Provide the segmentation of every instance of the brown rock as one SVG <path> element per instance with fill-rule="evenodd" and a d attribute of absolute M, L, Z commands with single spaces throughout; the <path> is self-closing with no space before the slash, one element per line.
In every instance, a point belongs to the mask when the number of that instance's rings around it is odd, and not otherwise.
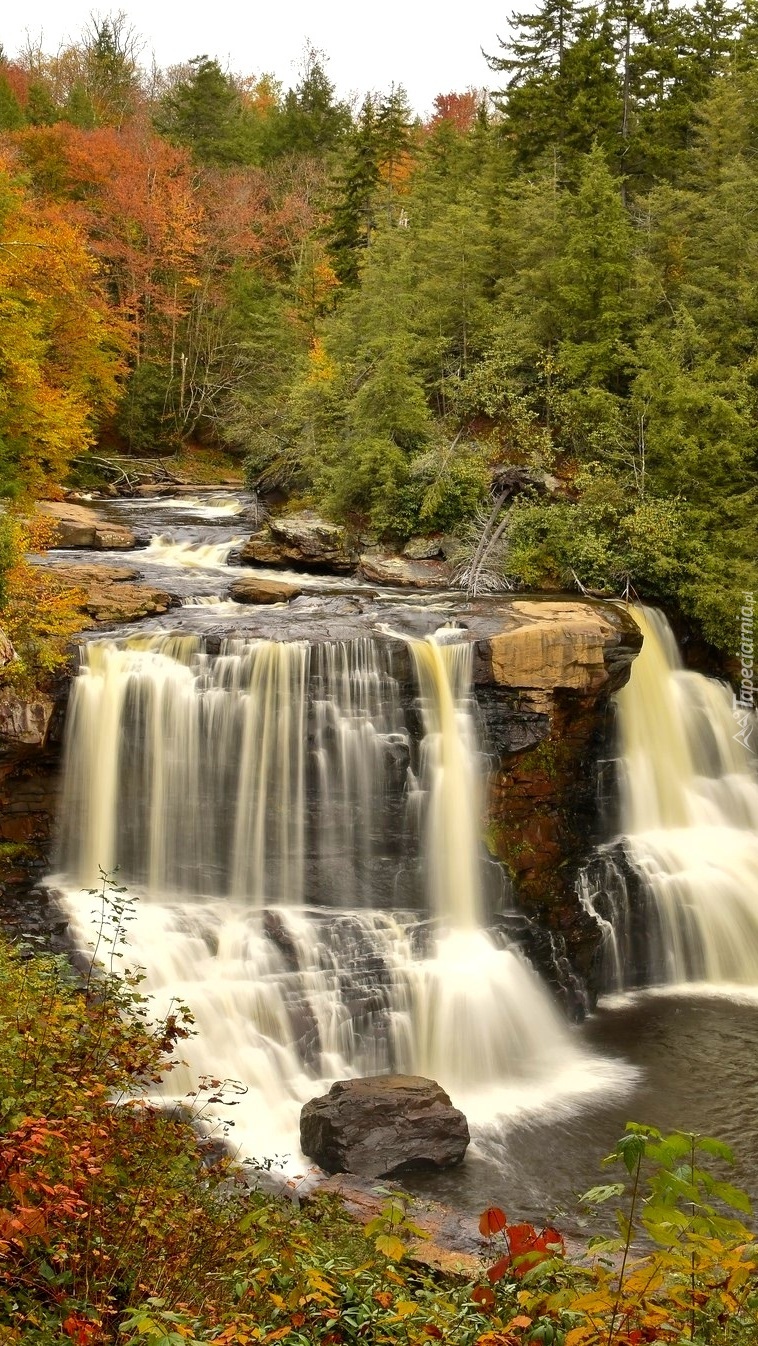
<path fill-rule="evenodd" d="M 451 582 L 451 572 L 449 567 L 443 560 L 415 560 L 397 554 L 379 550 L 373 550 L 360 555 L 360 570 L 364 578 L 373 583 L 414 588 L 448 588 Z"/>
<path fill-rule="evenodd" d="M 438 558 L 444 555 L 441 536 L 424 537 L 420 536 L 411 538 L 404 548 L 402 553 L 403 557 L 413 560 L 425 560 Z"/>
<path fill-rule="evenodd" d="M 84 627 L 103 623 L 132 622 L 147 616 L 163 614 L 172 606 L 173 600 L 169 593 L 149 585 L 133 583 L 139 572 L 131 567 L 118 566 L 74 565 L 55 569 L 54 573 L 73 588 L 83 589 L 86 595 L 81 608 L 93 621 L 83 623 Z"/>
<path fill-rule="evenodd" d="M 124 526 L 107 523 L 97 527 L 95 531 L 94 546 L 95 550 L 127 550 L 134 547 L 136 540 L 134 534 Z"/>
<path fill-rule="evenodd" d="M 271 538 L 270 534 L 265 533 L 252 536 L 240 549 L 240 560 L 242 564 L 257 564 L 265 566 L 283 567 L 289 564 L 284 557 L 282 547 Z"/>
<path fill-rule="evenodd" d="M 302 593 L 302 589 L 296 585 L 283 581 L 278 581 L 251 576 L 245 576 L 234 581 L 229 590 L 230 597 L 237 602 L 253 604 L 271 604 L 289 601 Z"/>
<path fill-rule="evenodd" d="M 491 637 L 490 643 L 493 677 L 497 684 L 551 694 L 555 689 L 568 689 L 583 694 L 596 694 L 609 679 L 604 659 L 606 646 L 616 634 L 601 612 L 591 605 L 577 602 L 543 602 L 515 601 L 511 610 L 528 620 L 516 628 Z M 538 697 L 532 699 L 533 708 L 540 701 Z"/>
<path fill-rule="evenodd" d="M 358 557 L 349 546 L 343 529 L 337 525 L 325 520 L 313 511 L 301 511 L 270 518 L 265 529 L 251 538 L 241 549 L 240 558 L 243 564 L 258 564 L 284 567 L 289 566 L 330 573 L 349 573 L 355 569 Z"/>
<path fill-rule="evenodd" d="M 466 1119 L 436 1082 L 421 1077 L 399 1075 L 337 1081 L 327 1094 L 306 1103 L 301 1111 L 300 1140 L 303 1151 L 329 1173 L 348 1172 L 370 1177 L 384 1176 L 417 1166 L 450 1167 L 463 1161 L 470 1138 Z"/>
<path fill-rule="evenodd" d="M 6 744 L 30 747 L 43 747 L 46 741 L 55 709 L 54 699 L 41 693 L 35 693 L 24 697 L 9 687 L 1 687 L 0 692 L 0 741 Z"/>
<path fill-rule="evenodd" d="M 42 501 L 37 505 L 38 512 L 55 521 L 57 525 L 54 548 L 94 548 L 102 550 L 127 549 L 134 547 L 136 539 L 131 530 L 121 525 L 105 521 L 92 509 L 69 501 L 61 502 Z"/>

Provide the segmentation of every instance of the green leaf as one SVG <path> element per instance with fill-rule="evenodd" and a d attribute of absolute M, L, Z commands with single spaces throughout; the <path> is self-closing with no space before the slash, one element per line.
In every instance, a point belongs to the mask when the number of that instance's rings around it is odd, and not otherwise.
<path fill-rule="evenodd" d="M 593 1187 L 583 1194 L 579 1199 L 580 1203 L 585 1204 L 598 1205 L 623 1195 L 625 1190 L 624 1183 L 613 1183 L 615 1184 L 600 1185 Z"/>
<path fill-rule="evenodd" d="M 745 1214 L 750 1214 L 752 1210 L 752 1205 L 749 1197 L 745 1191 L 731 1184 L 724 1182 L 714 1182 L 710 1188 L 711 1194 L 731 1207 Z"/>
<path fill-rule="evenodd" d="M 633 1133 L 621 1138 L 612 1157 L 622 1161 L 628 1172 L 633 1175 L 646 1151 L 646 1140 L 644 1135 Z"/>
<path fill-rule="evenodd" d="M 698 1137 L 696 1144 L 698 1149 L 716 1158 L 720 1158 L 731 1164 L 734 1164 L 734 1153 L 730 1146 L 723 1142 L 717 1139 L 709 1137 Z"/>

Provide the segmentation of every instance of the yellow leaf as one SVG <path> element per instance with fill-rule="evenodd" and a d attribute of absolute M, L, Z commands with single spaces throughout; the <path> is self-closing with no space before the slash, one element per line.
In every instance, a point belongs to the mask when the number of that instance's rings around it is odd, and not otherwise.
<path fill-rule="evenodd" d="M 400 1261 L 404 1257 L 406 1250 L 404 1243 L 397 1236 L 387 1235 L 381 1235 L 375 1240 L 375 1245 L 378 1251 L 393 1261 Z"/>

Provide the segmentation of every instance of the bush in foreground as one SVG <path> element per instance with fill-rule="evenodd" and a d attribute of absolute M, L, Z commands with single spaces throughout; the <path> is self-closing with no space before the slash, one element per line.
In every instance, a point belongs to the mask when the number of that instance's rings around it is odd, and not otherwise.
<path fill-rule="evenodd" d="M 630 1126 L 609 1160 L 624 1176 L 587 1194 L 588 1203 L 620 1202 L 618 1238 L 595 1240 L 582 1258 L 567 1257 L 559 1231 L 513 1222 L 496 1206 L 483 1213 L 479 1227 L 493 1249 L 478 1284 L 442 1276 L 414 1261 L 413 1248 L 420 1236 L 401 1193 L 389 1192 L 382 1213 L 362 1231 L 333 1199 L 318 1195 L 303 1209 L 243 1187 L 229 1162 L 190 1125 L 192 1107 L 166 1111 L 150 1103 L 150 1088 L 171 1066 L 192 1018 L 179 1004 L 161 1022 L 152 1022 L 136 976 L 117 977 L 113 970 L 129 912 L 129 898 L 105 884 L 97 952 L 106 952 L 105 963 L 77 975 L 65 958 L 39 957 L 0 944 L 0 1344 L 102 1346 L 111 1343 L 169 1346 L 215 1341 L 227 1346 L 284 1340 L 295 1346 L 446 1341 L 456 1346 L 511 1346 L 529 1342 L 568 1346 L 635 1346 L 649 1342 L 752 1346 L 758 1336 L 758 1247 L 741 1218 L 750 1211 L 746 1196 L 710 1171 L 731 1159 L 726 1146 L 705 1138 Z M 212 1080 L 206 1104 L 224 1101 L 220 1082 Z"/>

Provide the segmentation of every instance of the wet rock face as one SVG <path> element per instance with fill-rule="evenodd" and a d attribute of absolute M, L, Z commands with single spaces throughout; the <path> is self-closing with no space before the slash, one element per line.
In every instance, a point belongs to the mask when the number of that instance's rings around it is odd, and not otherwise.
<path fill-rule="evenodd" d="M 642 642 L 640 632 L 627 612 L 619 606 L 595 602 L 514 600 L 510 606 L 510 620 L 477 647 L 482 665 L 490 664 L 491 682 L 483 670 L 477 694 L 482 730 L 490 761 L 486 835 L 489 853 L 504 866 L 511 880 L 517 904 L 532 929 L 542 934 L 526 950 L 541 972 L 554 983 L 572 1015 L 582 1012 L 572 975 L 580 977 L 580 999 L 587 993 L 591 1002 L 599 989 L 596 966 L 601 929 L 579 902 L 576 885 L 584 860 L 601 837 L 598 803 L 598 765 L 612 754 L 611 694 L 625 683 Z"/>
<path fill-rule="evenodd" d="M 6 926 L 27 932 L 37 923 L 43 932 L 51 933 L 57 917 L 45 909 L 45 900 L 35 893 L 31 907 L 25 898 L 47 872 L 53 847 L 54 820 L 56 815 L 65 690 L 62 685 L 58 694 L 35 694 L 25 697 L 9 687 L 0 688 L 0 916 Z"/>
<path fill-rule="evenodd" d="M 0 692 L 0 759 L 14 756 L 19 749 L 45 747 L 55 707 L 54 699 L 41 692 L 23 696 L 10 687 L 1 687 Z"/>
<path fill-rule="evenodd" d="M 549 717 L 541 717 L 543 738 L 512 750 L 501 731 L 491 747 L 486 833 L 488 850 L 505 868 L 512 882 L 516 904 L 530 924 L 548 937 L 526 951 L 549 981 L 553 981 L 572 1014 L 581 1012 L 581 1006 L 575 1002 L 575 989 L 560 973 L 560 958 L 579 976 L 591 1002 L 598 989 L 594 976 L 601 930 L 581 905 L 577 892 L 577 877 L 594 844 L 600 841 L 597 763 L 611 754 L 612 723 L 607 698 L 583 697 L 565 693 L 554 696 Z M 509 724 L 508 719 L 500 720 L 496 709 L 484 712 L 483 723 Z M 534 716 L 528 714 L 526 730 L 536 729 Z M 478 698 L 485 707 L 493 692 L 489 690 Z"/>
<path fill-rule="evenodd" d="M 97 512 L 82 505 L 70 502 L 45 502 L 38 503 L 38 512 L 55 521 L 56 531 L 53 546 L 59 548 L 93 548 L 97 550 L 119 550 L 134 548 L 136 540 L 130 529 L 122 525 L 106 521 Z"/>
<path fill-rule="evenodd" d="M 430 1166 L 441 1169 L 459 1164 L 463 1159 L 470 1140 L 468 1125 L 463 1114 L 453 1106 L 446 1092 L 434 1081 L 414 1076 L 376 1076 L 336 1082 L 327 1094 L 306 1103 L 301 1112 L 301 1147 L 305 1153 L 329 1173 L 350 1172 L 366 1177 L 386 1176 L 419 1166 Z"/>
<path fill-rule="evenodd" d="M 12 662 L 15 657 L 15 652 L 11 643 L 4 631 L 0 628 L 0 668 Z"/>

